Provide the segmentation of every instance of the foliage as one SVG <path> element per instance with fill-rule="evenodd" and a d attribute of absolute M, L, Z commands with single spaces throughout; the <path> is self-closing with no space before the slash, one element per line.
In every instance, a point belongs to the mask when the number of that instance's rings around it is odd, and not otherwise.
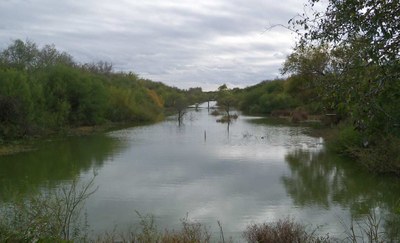
<path fill-rule="evenodd" d="M 329 0 L 325 13 L 314 12 L 313 16 L 309 16 L 303 15 L 303 19 L 293 20 L 292 23 L 300 25 L 307 31 L 303 36 L 303 41 L 315 40 L 321 42 L 332 43 L 336 46 L 351 46 L 356 47 L 359 43 L 365 52 L 356 53 L 362 55 L 366 61 L 376 64 L 380 66 L 391 65 L 398 61 L 400 50 L 400 40 L 398 24 L 400 19 L 400 3 L 397 1 L 383 1 L 377 0 L 355 1 L 337 1 Z M 309 0 L 311 6 L 313 6 L 321 0 Z"/>
<path fill-rule="evenodd" d="M 329 242 L 328 237 L 318 237 L 314 235 L 314 232 L 310 233 L 306 232 L 306 227 L 302 224 L 294 222 L 292 219 L 286 218 L 278 221 L 279 222 L 271 223 L 255 224 L 249 225 L 243 235 L 247 242 L 251 243 L 255 242 L 264 243 L 278 243 L 301 242 Z"/>
<path fill-rule="evenodd" d="M 303 37 L 302 43 L 308 45 L 311 41 L 330 44 L 333 53 L 342 59 L 340 72 L 335 83 L 342 90 L 347 90 L 346 94 L 350 104 L 354 104 L 354 118 L 359 128 L 371 134 L 381 131 L 388 133 L 394 131 L 398 134 L 398 129 L 395 125 L 398 121 L 397 112 L 392 111 L 399 108 L 398 85 L 400 77 L 399 47 L 400 39 L 398 24 L 399 22 L 400 6 L 398 1 L 388 1 L 368 0 L 366 1 L 329 1 L 327 10 L 323 13 L 316 13 L 311 17 L 298 21 L 303 27 L 312 26 Z M 312 6 L 320 0 L 310 0 Z"/>
<path fill-rule="evenodd" d="M 186 112 L 186 109 L 189 104 L 187 98 L 181 93 L 173 93 L 168 97 L 171 103 L 170 104 L 170 108 L 174 110 L 178 115 L 179 116 L 177 118 L 180 125 Z"/>
<path fill-rule="evenodd" d="M 60 52 L 56 49 L 54 45 L 45 45 L 40 51 L 36 44 L 28 40 L 24 42 L 24 41 L 18 39 L 13 42 L 7 49 L 3 50 L 0 54 L 0 66 L 10 67 L 18 70 L 31 71 L 44 68 L 55 65 L 60 64 L 71 66 L 75 65 L 71 56 L 64 52 Z"/>
<path fill-rule="evenodd" d="M 354 148 L 361 147 L 363 142 L 361 134 L 356 130 L 355 130 L 353 126 L 346 124 L 340 124 L 335 130 L 337 134 L 335 136 L 328 144 L 329 148 L 338 153 L 344 154 L 352 156 L 356 156 L 353 153 Z"/>
<path fill-rule="evenodd" d="M 101 125 L 107 122 L 150 122 L 159 120 L 162 116 L 165 109 L 171 110 L 175 113 L 183 114 L 185 109 L 188 105 L 207 100 L 208 98 L 199 87 L 185 91 L 159 83 L 140 78 L 134 73 L 120 73 L 112 72 L 112 63 L 102 62 L 83 64 L 75 63 L 70 55 L 59 51 L 52 45 L 47 45 L 40 49 L 34 42 L 17 40 L 0 52 L 0 107 L 2 111 L 0 115 L 0 140 L 9 140 L 32 136 L 71 127 Z"/>
<path fill-rule="evenodd" d="M 275 110 L 286 109 L 293 109 L 301 105 L 301 102 L 294 96 L 288 92 L 286 88 L 288 81 L 280 80 L 274 80 L 272 81 L 265 81 L 259 84 L 243 89 L 239 95 L 239 108 L 247 113 L 254 114 L 269 114 Z"/>
<path fill-rule="evenodd" d="M 32 100 L 31 86 L 25 73 L 20 73 L 14 70 L 0 70 L 0 78 L 1 82 L 0 91 L 0 106 L 1 110 L 0 117 L 0 136 L 23 136 L 27 131 L 28 127 L 26 126 L 32 118 L 33 107 L 31 102 Z"/>
<path fill-rule="evenodd" d="M 237 103 L 237 100 L 233 93 L 233 91 L 228 89 L 228 88 L 225 83 L 218 88 L 218 92 L 217 103 L 219 107 L 223 109 L 226 113 L 227 119 L 229 122 L 231 114 L 230 113 L 233 108 Z"/>
<path fill-rule="evenodd" d="M 395 146 L 400 135 L 400 118 L 398 110 L 400 109 L 400 40 L 399 27 L 400 5 L 398 1 L 381 1 L 377 0 L 355 1 L 339 1 L 329 0 L 325 12 L 317 12 L 313 6 L 323 1 L 317 0 L 308 0 L 312 15 L 305 13 L 288 21 L 301 36 L 300 40 L 293 53 L 289 55 L 282 69 L 283 73 L 294 75 L 290 79 L 308 86 L 316 94 L 317 101 L 321 103 L 322 111 L 332 114 L 336 114 L 337 118 L 344 120 L 352 127 L 339 134 L 339 138 L 343 152 L 351 150 L 353 155 L 370 168 L 380 172 L 387 171 L 393 172 L 396 166 L 389 166 L 390 161 L 397 161 L 397 153 L 390 152 L 385 148 L 391 148 Z M 356 134 L 362 138 L 362 142 L 355 143 L 350 146 Z M 385 157 L 382 153 L 389 154 L 394 157 Z M 301 91 L 295 89 L 289 86 L 290 91 Z M 392 144 L 388 144 L 385 140 L 389 140 Z M 348 141 L 345 136 L 351 136 Z M 357 131 L 348 132 L 353 129 Z"/>
<path fill-rule="evenodd" d="M 360 163 L 368 169 L 373 172 L 380 173 L 391 173 L 400 176 L 400 153 L 399 149 L 400 145 L 400 139 L 397 137 L 391 134 L 387 135 L 375 137 L 375 140 L 371 141 L 371 145 L 366 147 L 354 146 L 351 151 L 352 155 L 359 159 Z"/>

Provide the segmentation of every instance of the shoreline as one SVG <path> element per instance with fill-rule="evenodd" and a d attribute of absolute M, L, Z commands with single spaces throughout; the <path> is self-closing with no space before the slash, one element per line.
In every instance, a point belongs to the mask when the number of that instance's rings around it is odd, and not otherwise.
<path fill-rule="evenodd" d="M 146 125 L 154 123 L 155 122 L 136 122 L 134 123 L 107 123 L 103 125 L 83 126 L 64 128 L 57 131 L 53 130 L 47 130 L 40 134 L 25 137 L 18 139 L 6 141 L 2 141 L 0 144 L 0 156 L 8 156 L 31 151 L 36 149 L 35 145 L 37 141 L 50 139 L 57 138 L 61 138 L 61 139 L 73 136 L 76 137 L 85 136 L 89 136 L 97 133 L 101 133 L 118 129 L 137 126 Z"/>

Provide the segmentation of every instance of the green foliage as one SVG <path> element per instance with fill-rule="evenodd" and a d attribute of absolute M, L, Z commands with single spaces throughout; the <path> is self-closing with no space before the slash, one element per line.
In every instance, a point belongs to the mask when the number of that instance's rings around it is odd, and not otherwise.
<path fill-rule="evenodd" d="M 334 151 L 339 153 L 343 153 L 348 155 L 353 156 L 352 152 L 354 149 L 362 146 L 362 137 L 360 133 L 352 126 L 350 125 L 341 124 L 336 130 L 337 133 L 332 141 L 329 142 L 329 147 Z"/>
<path fill-rule="evenodd" d="M 360 46 L 363 51 L 357 53 L 363 59 L 378 65 L 390 65 L 398 61 L 400 50 L 400 37 L 398 31 L 398 27 L 400 12 L 400 1 L 394 1 L 369 0 L 361 1 L 341 1 L 329 0 L 327 10 L 323 13 L 316 12 L 313 16 L 306 17 L 293 23 L 302 25 L 307 30 L 307 35 L 303 35 L 303 42 L 313 40 L 322 42 L 333 43 L 337 46 L 351 46 L 355 47 Z M 309 0 L 312 7 L 316 3 L 320 2 L 320 0 Z"/>
<path fill-rule="evenodd" d="M 44 91 L 48 96 L 46 106 L 49 117 L 55 117 L 54 125 L 62 126 L 66 124 L 75 125 L 93 125 L 101 123 L 102 119 L 103 119 L 107 100 L 107 92 L 102 83 L 95 79 L 96 77 L 87 73 L 83 73 L 71 67 L 62 65 L 58 65 L 47 70 L 42 80 L 44 83 Z"/>
<path fill-rule="evenodd" d="M 272 111 L 282 109 L 288 108 L 292 108 L 296 107 L 297 104 L 294 98 L 289 95 L 285 93 L 274 94 L 270 94 L 266 93 L 259 98 L 259 103 L 261 107 L 261 112 L 267 114 L 271 113 Z"/>
<path fill-rule="evenodd" d="M 231 118 L 231 114 L 230 113 L 232 109 L 236 106 L 237 106 L 238 100 L 236 96 L 234 95 L 233 90 L 228 89 L 225 83 L 218 88 L 217 103 L 219 107 L 223 109 L 226 113 L 226 118 L 228 122 L 229 122 Z"/>
<path fill-rule="evenodd" d="M 71 56 L 64 52 L 60 52 L 56 49 L 54 45 L 45 45 L 40 51 L 36 44 L 28 40 L 24 42 L 24 41 L 18 39 L 14 41 L 8 48 L 0 52 L 0 62 L 1 66 L 11 67 L 20 70 L 24 70 L 33 71 L 39 69 L 41 69 L 60 64 L 71 66 L 75 65 L 73 61 Z"/>
<path fill-rule="evenodd" d="M 100 125 L 106 122 L 149 122 L 159 120 L 165 108 L 181 113 L 190 104 L 207 100 L 200 87 L 184 91 L 145 79 L 140 79 L 135 73 L 112 73 L 112 65 L 106 62 L 101 62 L 81 65 L 73 62 L 73 58 L 66 53 L 61 53 L 52 45 L 47 45 L 40 49 L 33 42 L 16 40 L 7 48 L 0 52 L 0 107 L 2 111 L 0 115 L 0 140 L 17 139 L 26 136 L 39 135 L 45 132 L 71 127 Z"/>
<path fill-rule="evenodd" d="M 350 146 L 356 133 L 347 129 L 341 132 L 338 139 L 341 148 L 345 153 L 350 148 L 357 152 L 352 153 L 362 161 L 368 160 L 368 167 L 381 171 L 388 165 L 393 161 L 397 161 L 397 155 L 386 149 L 395 146 L 397 140 L 400 136 L 400 118 L 399 114 L 400 106 L 400 54 L 400 41 L 399 28 L 400 5 L 399 1 L 383 1 L 377 0 L 355 1 L 339 1 L 329 0 L 325 12 L 314 11 L 312 15 L 306 14 L 289 21 L 296 26 L 296 31 L 302 34 L 301 39 L 294 51 L 285 62 L 282 72 L 294 74 L 291 78 L 303 80 L 314 88 L 325 112 L 336 114 L 337 118 L 346 119 L 363 139 L 365 144 L 369 144 L 368 149 L 356 144 Z M 321 0 L 309 0 L 310 6 L 312 7 Z M 289 92 L 297 92 L 293 87 L 288 87 Z M 388 138 L 394 145 L 388 144 L 384 138 Z M 392 158 L 385 157 L 382 153 L 391 154 Z M 388 171 L 393 171 L 393 166 L 388 166 Z"/>
<path fill-rule="evenodd" d="M 39 51 L 35 43 L 28 41 L 24 42 L 21 40 L 15 40 L 7 49 L 3 50 L 0 54 L 0 59 L 2 64 L 6 64 L 10 67 L 23 70 L 33 69 L 37 66 L 38 58 Z"/>
<path fill-rule="evenodd" d="M 292 109 L 297 107 L 301 105 L 301 102 L 294 96 L 289 93 L 286 88 L 288 81 L 280 80 L 275 80 L 273 81 L 265 81 L 259 84 L 245 89 L 241 92 L 239 105 L 240 109 L 248 113 L 255 114 L 270 114 L 273 110 L 288 109 Z"/>
<path fill-rule="evenodd" d="M 29 128 L 29 123 L 33 115 L 33 110 L 31 88 L 32 84 L 28 81 L 28 77 L 24 72 L 20 72 L 10 69 L 12 70 L 0 70 L 0 105 L 1 109 L 0 120 L 0 137 L 16 137 L 25 135 Z"/>
<path fill-rule="evenodd" d="M 351 150 L 353 156 L 357 157 L 361 164 L 369 170 L 373 172 L 380 173 L 389 173 L 394 174 L 398 176 L 400 175 L 400 153 L 399 149 L 400 145 L 400 140 L 398 137 L 391 135 L 387 135 L 383 136 L 377 136 L 369 140 L 370 145 L 366 147 L 353 147 L 352 152 Z"/>

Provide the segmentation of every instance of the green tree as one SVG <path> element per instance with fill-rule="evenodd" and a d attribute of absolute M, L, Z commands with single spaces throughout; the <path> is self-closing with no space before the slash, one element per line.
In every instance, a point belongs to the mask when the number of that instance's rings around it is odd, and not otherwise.
<path fill-rule="evenodd" d="M 332 43 L 336 46 L 349 46 L 356 47 L 358 44 L 364 51 L 359 53 L 368 63 L 372 63 L 380 65 L 391 65 L 398 62 L 400 51 L 400 37 L 399 32 L 400 10 L 400 2 L 387 0 L 366 0 L 362 1 L 340 0 L 342 1 L 329 0 L 325 13 L 315 12 L 313 16 L 305 17 L 293 23 L 300 24 L 307 31 L 302 40 L 310 40 L 328 43 Z M 311 7 L 322 0 L 309 0 Z"/>
<path fill-rule="evenodd" d="M 75 64 L 72 57 L 68 54 L 64 52 L 59 52 L 54 45 L 46 45 L 38 52 L 37 63 L 37 67 L 40 68 L 46 68 L 57 65 L 62 64 L 68 66 L 74 66 Z"/>
<path fill-rule="evenodd" d="M 171 98 L 170 96 L 170 98 L 172 101 L 173 108 L 177 114 L 178 115 L 177 117 L 179 125 L 181 125 L 182 122 L 185 114 L 186 114 L 186 108 L 187 108 L 189 104 L 187 98 L 181 93 L 173 93 Z"/>
<path fill-rule="evenodd" d="M 26 135 L 29 131 L 30 127 L 30 123 L 33 118 L 33 113 L 34 109 L 32 100 L 32 96 L 29 82 L 26 73 L 13 70 L 0 70 L 0 137 L 9 137 L 14 138 Z"/>
<path fill-rule="evenodd" d="M 233 107 L 236 105 L 237 101 L 231 90 L 230 91 L 225 83 L 218 88 L 218 96 L 217 98 L 218 106 L 220 106 L 226 113 L 228 121 L 230 121 L 231 115 L 230 113 Z"/>
<path fill-rule="evenodd" d="M 0 62 L 7 66 L 22 70 L 31 70 L 37 66 L 38 59 L 38 55 L 39 51 L 36 44 L 30 41 L 23 42 L 23 41 L 18 39 L 13 42 L 7 49 L 3 50 L 0 54 Z"/>
<path fill-rule="evenodd" d="M 325 12 L 316 12 L 312 15 L 303 14 L 301 19 L 293 19 L 289 22 L 299 25 L 297 31 L 302 34 L 298 47 L 288 60 L 291 66 L 286 70 L 293 71 L 295 75 L 305 75 L 304 70 L 312 70 L 306 60 L 315 60 L 310 63 L 322 64 L 313 67 L 323 67 L 321 75 L 314 75 L 309 79 L 316 82 L 322 100 L 327 109 L 332 109 L 347 115 L 348 124 L 359 132 L 362 141 L 357 141 L 349 147 L 353 155 L 369 168 L 375 171 L 384 171 L 397 173 L 400 162 L 399 149 L 394 149 L 400 142 L 400 86 L 400 31 L 399 27 L 400 17 L 400 1 L 367 0 L 363 1 L 342 0 L 338 1 L 329 0 Z M 318 59 L 315 52 L 320 46 L 325 47 L 323 58 Z M 317 4 L 321 0 L 309 0 L 310 6 Z M 390 154 L 391 160 L 384 156 L 385 154 Z M 314 55 L 308 55 L 309 49 Z"/>
<path fill-rule="evenodd" d="M 397 84 L 400 80 L 400 35 L 399 31 L 400 11 L 400 1 L 367 0 L 363 1 L 336 1 L 330 0 L 324 13 L 315 12 L 313 16 L 294 21 L 294 23 L 299 24 L 307 30 L 301 41 L 301 45 L 312 45 L 316 43 L 322 43 L 329 46 L 333 59 L 339 57 L 339 62 L 336 62 L 336 75 L 331 83 L 332 88 L 331 92 L 341 94 L 340 102 L 348 104 L 352 107 L 352 115 L 357 128 L 370 135 L 383 132 L 399 134 L 399 113 L 392 111 L 400 109 L 399 89 Z M 311 6 L 319 2 L 319 0 L 310 0 Z"/>
<path fill-rule="evenodd" d="M 282 74 L 292 74 L 286 82 L 286 91 L 294 97 L 299 99 L 308 106 L 312 106 L 314 111 L 318 111 L 320 106 L 325 113 L 335 113 L 341 117 L 345 116 L 349 110 L 343 110 L 344 104 L 348 103 L 348 97 L 347 92 L 354 92 L 347 88 L 348 82 L 340 77 L 343 72 L 342 65 L 347 61 L 342 52 L 337 51 L 333 52 L 328 45 L 317 46 L 309 45 L 298 45 L 294 50 L 287 58 L 281 70 Z M 322 104 L 317 104 L 322 102 Z"/>

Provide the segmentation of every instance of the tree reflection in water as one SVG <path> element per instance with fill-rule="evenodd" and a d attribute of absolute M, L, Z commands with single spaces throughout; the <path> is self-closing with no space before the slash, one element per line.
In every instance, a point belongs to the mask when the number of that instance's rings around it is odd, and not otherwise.
<path fill-rule="evenodd" d="M 0 170 L 0 203 L 6 201 L 11 200 L 16 197 L 23 197 L 29 194 L 35 194 L 43 187 L 53 188 L 66 181 L 73 180 L 82 173 L 97 169 L 102 167 L 104 162 L 126 146 L 123 141 L 118 140 L 106 135 L 99 134 L 85 137 L 70 137 L 65 139 L 43 142 L 39 146 L 38 150 L 1 157 Z"/>
<path fill-rule="evenodd" d="M 378 211 L 384 223 L 383 227 L 387 233 L 399 237 L 400 225 L 400 218 L 399 214 L 400 206 L 400 195 L 392 192 L 400 192 L 400 179 L 389 176 L 378 176 L 364 170 L 357 165 L 353 161 L 325 151 L 320 151 L 294 150 L 286 155 L 285 159 L 290 170 L 290 175 L 286 175 L 282 177 L 282 181 L 288 194 L 292 199 L 294 204 L 301 207 L 316 206 L 320 206 L 329 209 L 334 206 L 338 206 L 349 209 L 351 220 L 362 221 L 369 212 L 373 211 Z"/>

